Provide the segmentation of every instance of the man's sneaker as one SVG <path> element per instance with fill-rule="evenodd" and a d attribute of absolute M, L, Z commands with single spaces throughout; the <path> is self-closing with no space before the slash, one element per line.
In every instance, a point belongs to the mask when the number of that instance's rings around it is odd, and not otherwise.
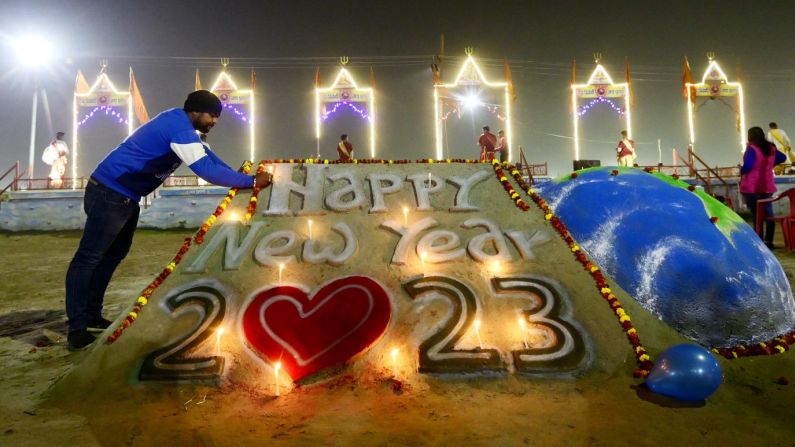
<path fill-rule="evenodd" d="M 112 322 L 104 318 L 100 317 L 99 319 L 92 322 L 88 324 L 87 330 L 90 332 L 101 332 L 108 328 L 112 323 Z"/>
<path fill-rule="evenodd" d="M 79 329 L 69 333 L 67 338 L 69 351 L 80 351 L 86 349 L 90 344 L 96 340 L 94 336 L 88 333 L 87 329 Z"/>

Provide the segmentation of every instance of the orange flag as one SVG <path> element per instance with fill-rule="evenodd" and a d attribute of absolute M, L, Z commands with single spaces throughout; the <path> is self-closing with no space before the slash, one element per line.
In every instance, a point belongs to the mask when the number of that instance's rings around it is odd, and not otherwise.
<path fill-rule="evenodd" d="M 319 65 L 316 69 L 315 82 L 315 86 L 316 88 L 320 88 L 321 82 L 321 77 Z"/>
<path fill-rule="evenodd" d="M 197 90 L 203 90 L 200 78 L 199 70 L 197 67 L 195 74 L 195 85 L 194 89 Z"/>
<path fill-rule="evenodd" d="M 630 110 L 634 108 L 634 92 L 631 85 L 630 65 L 629 62 L 628 57 L 625 57 L 625 80 L 627 84 L 627 87 L 629 91 L 629 104 L 626 105 Z"/>
<path fill-rule="evenodd" d="M 683 65 L 684 74 L 682 74 L 682 96 L 687 97 L 687 91 L 688 89 L 687 84 L 693 84 L 693 75 L 690 71 L 690 62 L 687 61 L 687 56 L 685 56 L 685 61 Z M 692 95 L 693 92 L 691 90 L 691 99 L 694 99 L 695 95 Z"/>
<path fill-rule="evenodd" d="M 432 63 L 430 67 L 432 72 L 433 82 L 434 85 L 438 85 L 442 84 L 440 71 L 439 67 L 436 63 Z"/>
<path fill-rule="evenodd" d="M 509 96 L 512 102 L 515 102 L 517 98 L 514 88 L 512 80 L 512 75 L 511 70 L 506 58 L 504 58 L 504 74 L 505 80 L 507 84 Z"/>
<path fill-rule="evenodd" d="M 142 125 L 149 121 L 149 116 L 143 99 L 140 91 L 137 85 L 132 68 L 130 66 L 130 91 L 131 99 L 133 102 L 133 108 L 140 125 Z"/>
<path fill-rule="evenodd" d="M 571 64 L 570 83 L 573 85 L 577 83 L 576 80 L 576 60 L 577 59 L 573 58 Z"/>
<path fill-rule="evenodd" d="M 75 94 L 84 94 L 88 92 L 90 88 L 82 72 L 79 69 L 76 76 L 75 89 Z"/>

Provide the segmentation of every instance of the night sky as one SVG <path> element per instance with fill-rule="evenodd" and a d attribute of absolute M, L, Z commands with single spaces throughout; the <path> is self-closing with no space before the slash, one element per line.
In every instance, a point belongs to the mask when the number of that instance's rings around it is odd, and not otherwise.
<path fill-rule="evenodd" d="M 331 82 L 341 55 L 350 57 L 349 69 L 361 84 L 368 84 L 370 66 L 376 71 L 379 158 L 414 158 L 434 156 L 431 57 L 440 51 L 440 33 L 445 35 L 443 79 L 451 83 L 469 45 L 491 80 L 502 80 L 502 58 L 508 58 L 518 99 L 514 105 L 514 147 L 522 146 L 531 162 L 549 162 L 552 175 L 570 171 L 573 152 L 569 80 L 571 58 L 577 58 L 578 82 L 584 82 L 593 68 L 593 52 L 602 52 L 604 64 L 617 82 L 623 78 L 624 58 L 630 59 L 634 90 L 633 129 L 641 164 L 657 164 L 657 139 L 662 139 L 663 161 L 670 165 L 671 147 L 685 149 L 688 136 L 685 102 L 681 87 L 683 56 L 689 57 L 694 78 L 699 81 L 707 64 L 706 53 L 712 50 L 731 81 L 740 69 L 746 88 L 746 124 L 764 127 L 773 120 L 795 137 L 795 60 L 791 44 L 795 27 L 795 3 L 783 1 L 568 2 L 564 1 L 468 2 L 222 1 L 1 1 L 0 11 L 0 95 L 4 103 L 0 123 L 0 172 L 17 160 L 27 165 L 34 75 L 20 68 L 6 41 L 11 36 L 37 32 L 49 37 L 56 47 L 57 58 L 37 76 L 49 102 L 49 117 L 40 102 L 36 140 L 36 177 L 46 176 L 40 152 L 58 130 L 65 130 L 71 143 L 71 105 L 75 73 L 80 68 L 91 84 L 99 72 L 99 59 L 108 58 L 108 72 L 117 88 L 127 90 L 129 66 L 133 68 L 151 117 L 170 107 L 180 107 L 193 86 L 195 69 L 200 68 L 205 88 L 217 77 L 222 56 L 232 59 L 228 70 L 241 87 L 248 87 L 251 68 L 257 72 L 257 158 L 303 157 L 315 154 L 313 87 L 316 66 L 320 66 L 325 84 Z M 732 105 L 713 100 L 699 109 L 696 150 L 711 164 L 725 166 L 741 161 Z M 607 106 L 591 110 L 581 124 L 582 159 L 600 159 L 603 165 L 615 163 L 614 148 L 624 124 Z M 85 176 L 125 135 L 124 128 L 96 119 L 81 129 L 81 157 L 77 173 Z M 476 138 L 482 124 L 499 130 L 500 121 L 486 110 L 448 119 L 449 157 L 477 158 Z M 248 153 L 245 128 L 227 111 L 209 135 L 209 143 L 230 165 L 238 166 Z M 328 124 L 322 143 L 322 157 L 335 157 L 334 147 L 340 132 L 349 133 L 360 157 L 366 154 L 366 126 L 349 113 Z"/>

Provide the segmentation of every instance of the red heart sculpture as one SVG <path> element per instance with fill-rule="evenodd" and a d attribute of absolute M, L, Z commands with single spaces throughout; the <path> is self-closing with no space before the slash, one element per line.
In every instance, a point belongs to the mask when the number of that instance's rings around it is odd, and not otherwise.
<path fill-rule="evenodd" d="M 244 333 L 249 345 L 273 363 L 280 361 L 285 372 L 295 381 L 328 367 L 341 364 L 371 346 L 385 332 L 391 317 L 390 299 L 382 286 L 372 279 L 361 276 L 351 276 L 335 280 L 327 284 L 310 296 L 296 287 L 286 286 L 275 287 L 259 293 L 245 309 L 242 321 Z"/>

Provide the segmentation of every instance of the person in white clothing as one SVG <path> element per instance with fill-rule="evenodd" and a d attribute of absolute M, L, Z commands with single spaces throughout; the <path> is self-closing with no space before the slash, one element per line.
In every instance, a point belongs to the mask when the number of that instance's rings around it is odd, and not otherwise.
<path fill-rule="evenodd" d="M 42 157 L 43 162 L 51 166 L 51 170 L 49 175 L 51 187 L 60 188 L 63 184 L 63 178 L 65 174 L 68 161 L 67 157 L 69 150 L 65 141 L 63 140 L 64 132 L 57 132 L 56 137 L 44 150 Z"/>
<path fill-rule="evenodd" d="M 778 128 L 777 123 L 771 122 L 769 125 L 769 131 L 767 134 L 767 140 L 774 144 L 778 150 L 787 156 L 787 163 L 779 165 L 774 168 L 775 173 L 779 175 L 783 173 L 786 167 L 790 167 L 789 172 L 792 173 L 792 165 L 795 160 L 795 154 L 792 153 L 791 148 L 791 143 L 786 132 L 782 129 Z"/>

